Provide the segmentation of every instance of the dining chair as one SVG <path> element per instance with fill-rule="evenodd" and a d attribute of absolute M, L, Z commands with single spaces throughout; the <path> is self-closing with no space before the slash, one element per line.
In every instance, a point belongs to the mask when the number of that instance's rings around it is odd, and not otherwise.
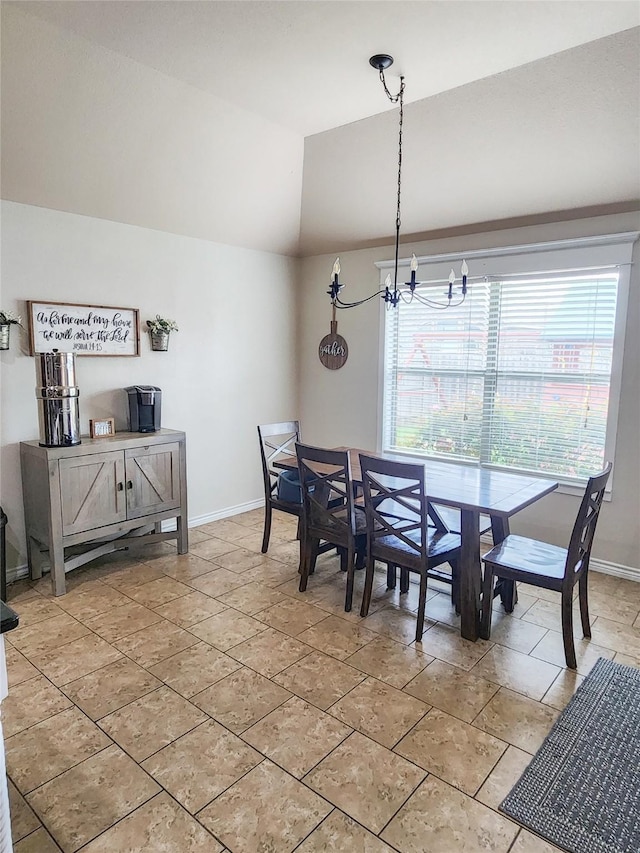
<path fill-rule="evenodd" d="M 314 572 L 318 554 L 328 546 L 337 546 L 341 556 L 341 569 L 347 573 L 345 600 L 345 611 L 350 611 L 352 607 L 355 567 L 357 558 L 362 559 L 366 543 L 364 510 L 355 506 L 349 451 L 331 450 L 296 443 L 296 451 L 302 490 L 301 553 L 299 590 L 303 593 L 306 589 L 309 576 Z"/>
<path fill-rule="evenodd" d="M 484 569 L 482 605 L 481 635 L 485 640 L 490 637 L 494 578 L 501 578 L 515 582 L 519 581 L 535 586 L 561 592 L 561 619 L 565 656 L 567 667 L 573 669 L 577 668 L 573 630 L 573 588 L 578 582 L 580 608 L 583 636 L 591 638 L 587 592 L 589 563 L 592 544 L 607 482 L 613 465 L 609 462 L 603 470 L 589 479 L 571 535 L 568 549 L 525 537 L 510 534 L 483 557 Z"/>
<path fill-rule="evenodd" d="M 460 536 L 449 532 L 444 525 L 432 525 L 429 521 L 429 501 L 425 491 L 425 465 L 387 460 L 360 454 L 366 522 L 367 548 L 366 577 L 360 616 L 367 617 L 370 605 L 376 560 L 401 568 L 407 581 L 409 571 L 420 575 L 420 589 L 415 642 L 420 642 L 423 634 L 427 586 L 427 579 L 443 563 L 457 563 L 461 546 Z"/>
<path fill-rule="evenodd" d="M 295 458 L 295 444 L 300 438 L 300 429 L 299 420 L 261 425 L 257 427 L 259 437 L 265 496 L 265 516 L 263 538 L 261 552 L 266 554 L 269 544 L 273 510 L 276 509 L 301 518 L 302 510 L 302 504 L 301 499 L 295 501 L 280 498 L 278 489 L 280 482 L 281 473 L 273 469 L 273 462 L 282 458 Z"/>

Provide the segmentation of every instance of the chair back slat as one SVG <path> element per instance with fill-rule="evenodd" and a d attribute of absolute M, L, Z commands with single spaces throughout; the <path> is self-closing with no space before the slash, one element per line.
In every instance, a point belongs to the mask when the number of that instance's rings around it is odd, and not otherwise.
<path fill-rule="evenodd" d="M 425 490 L 425 473 L 423 465 L 394 461 L 360 454 L 360 458 L 367 525 L 367 535 L 374 555 L 378 543 L 386 537 L 392 536 L 401 541 L 417 559 L 424 560 L 426 566 L 428 546 L 427 524 L 428 514 Z"/>
<path fill-rule="evenodd" d="M 259 436 L 265 495 L 270 495 L 276 490 L 278 473 L 273 468 L 273 463 L 281 457 L 295 458 L 295 444 L 300 438 L 300 428 L 299 421 L 291 421 L 257 426 Z"/>
<path fill-rule="evenodd" d="M 573 585 L 573 574 L 588 568 L 592 544 L 605 490 L 613 465 L 609 462 L 603 471 L 590 478 L 584 493 L 573 529 L 569 545 L 565 570 L 565 583 Z"/>
<path fill-rule="evenodd" d="M 297 443 L 295 447 L 302 490 L 304 527 L 305 535 L 330 541 L 347 543 L 356 533 L 355 511 L 349 451 L 332 450 L 304 445 Z"/>

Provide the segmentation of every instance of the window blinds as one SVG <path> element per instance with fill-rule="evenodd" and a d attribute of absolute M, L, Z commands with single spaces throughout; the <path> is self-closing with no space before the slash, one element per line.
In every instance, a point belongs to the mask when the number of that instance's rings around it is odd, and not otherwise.
<path fill-rule="evenodd" d="M 386 315 L 383 450 L 466 461 L 558 477 L 566 481 L 581 480 L 603 467 L 618 289 L 618 269 L 613 268 L 588 271 L 508 275 L 473 283 L 466 301 L 459 307 L 440 311 L 418 303 L 404 304 Z M 425 293 L 441 298 L 441 288 L 425 287 Z"/>

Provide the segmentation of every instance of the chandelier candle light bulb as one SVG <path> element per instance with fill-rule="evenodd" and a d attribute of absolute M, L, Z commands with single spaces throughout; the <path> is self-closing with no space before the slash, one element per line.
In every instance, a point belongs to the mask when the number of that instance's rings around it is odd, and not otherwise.
<path fill-rule="evenodd" d="M 411 272 L 411 279 L 409 284 L 412 294 L 414 292 L 416 284 L 416 274 L 418 267 L 418 262 L 415 253 L 413 253 L 412 256 L 410 268 Z"/>
<path fill-rule="evenodd" d="M 448 299 L 451 300 L 453 293 L 453 286 L 456 280 L 455 273 L 452 267 L 449 276 Z"/>
<path fill-rule="evenodd" d="M 468 266 L 465 260 L 463 259 L 461 267 L 462 281 L 462 294 L 466 295 L 467 290 L 467 286 Z"/>

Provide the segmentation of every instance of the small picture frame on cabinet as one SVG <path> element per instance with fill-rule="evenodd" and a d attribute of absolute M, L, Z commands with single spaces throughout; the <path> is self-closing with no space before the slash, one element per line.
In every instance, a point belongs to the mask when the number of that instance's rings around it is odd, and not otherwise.
<path fill-rule="evenodd" d="M 90 419 L 89 423 L 90 427 L 90 438 L 101 438 L 115 435 L 115 423 L 114 418 L 104 418 L 100 419 Z"/>

